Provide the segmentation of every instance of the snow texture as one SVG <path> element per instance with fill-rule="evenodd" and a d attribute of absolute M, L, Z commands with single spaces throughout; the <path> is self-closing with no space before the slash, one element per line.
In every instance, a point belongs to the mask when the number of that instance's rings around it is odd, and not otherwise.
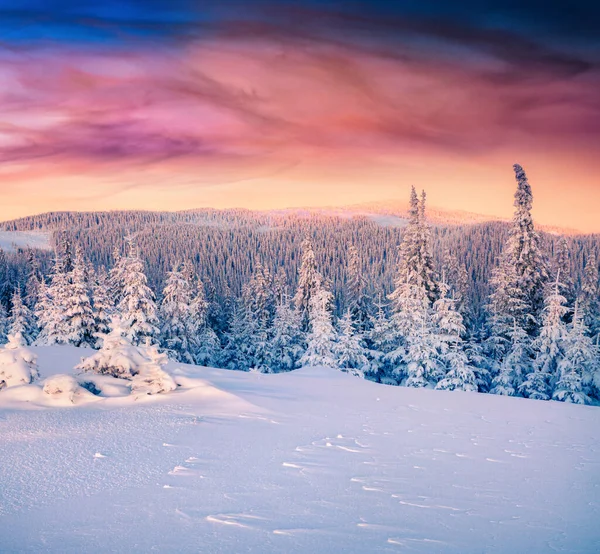
<path fill-rule="evenodd" d="M 446 553 L 515 552 L 596 552 L 600 549 L 598 486 L 600 411 L 597 407 L 498 396 L 383 386 L 328 368 L 310 368 L 272 375 L 171 364 L 167 367 L 180 386 L 169 394 L 135 396 L 106 384 L 129 382 L 106 375 L 84 374 L 77 379 L 93 379 L 104 392 L 61 408 L 35 384 L 0 391 L 0 442 L 2 446 L 0 514 L 0 552 L 288 552 L 434 552 Z M 43 378 L 66 373 L 81 359 L 81 350 L 70 346 L 34 347 Z"/>

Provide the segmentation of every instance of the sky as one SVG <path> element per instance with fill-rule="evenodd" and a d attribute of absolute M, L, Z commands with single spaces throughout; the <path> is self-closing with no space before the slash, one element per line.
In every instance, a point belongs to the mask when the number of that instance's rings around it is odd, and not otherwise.
<path fill-rule="evenodd" d="M 539 223 L 600 233 L 600 5 L 552 0 L 504 0 L 449 2 L 445 0 L 369 1 L 150 0 L 89 2 L 85 0 L 0 0 L 0 220 L 53 210 L 246 208 L 258 209 L 303 206 L 333 206 L 407 198 L 411 185 L 427 190 L 430 203 L 436 207 L 510 217 L 515 183 L 512 164 L 524 166 L 534 191 L 534 215 Z"/>

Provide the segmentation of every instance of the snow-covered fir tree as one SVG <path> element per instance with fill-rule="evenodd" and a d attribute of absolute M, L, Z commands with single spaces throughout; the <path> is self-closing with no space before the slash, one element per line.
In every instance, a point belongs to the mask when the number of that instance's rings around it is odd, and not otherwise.
<path fill-rule="evenodd" d="M 143 351 L 147 360 L 138 367 L 138 371 L 132 378 L 132 382 L 131 387 L 132 393 L 150 395 L 163 393 L 172 391 L 177 388 L 177 384 L 173 378 L 164 368 L 168 361 L 167 355 L 160 352 L 155 345 L 148 345 Z"/>
<path fill-rule="evenodd" d="M 552 396 L 553 400 L 581 404 L 591 403 L 589 393 L 593 391 L 594 378 L 600 369 L 600 354 L 597 347 L 589 336 L 581 311 L 576 303 L 571 324 L 563 342 L 564 355 L 558 364 L 558 379 Z"/>
<path fill-rule="evenodd" d="M 431 231 L 426 219 L 425 207 L 426 197 L 424 190 L 420 202 L 415 189 L 412 186 L 410 199 L 409 220 L 402 236 L 402 240 L 399 250 L 399 262 L 395 281 L 396 285 L 406 283 L 414 284 L 425 289 L 430 303 L 437 299 L 437 282 L 436 284 L 431 243 Z"/>
<path fill-rule="evenodd" d="M 251 368 L 261 371 L 268 371 L 269 345 L 269 332 L 272 325 L 275 309 L 275 305 L 272 286 L 272 280 L 269 272 L 262 264 L 258 263 L 249 282 L 244 285 L 242 292 L 242 306 L 245 328 L 244 334 L 247 338 L 248 342 L 246 350 L 250 359 Z"/>
<path fill-rule="evenodd" d="M 527 376 L 520 389 L 524 396 L 535 399 L 548 400 L 552 397 L 554 386 L 558 376 L 558 368 L 564 356 L 564 349 L 567 330 L 564 317 L 568 310 L 565 304 L 566 300 L 559 292 L 558 276 L 554 286 L 550 290 L 545 299 L 545 306 L 542 316 L 542 325 L 539 336 L 535 339 L 533 345 L 535 353 L 533 369 Z"/>
<path fill-rule="evenodd" d="M 331 306 L 333 299 L 333 294 L 324 288 L 319 288 L 311 295 L 309 318 L 310 325 L 308 334 L 306 340 L 307 345 L 306 350 L 300 360 L 301 366 L 322 366 L 335 368 L 339 366 L 335 351 L 336 332 L 333 323 L 333 319 Z"/>
<path fill-rule="evenodd" d="M 40 376 L 37 367 L 37 357 L 31 350 L 27 349 L 22 336 L 18 333 L 14 335 L 8 335 L 8 342 L 0 350 L 0 390 L 7 387 L 30 384 Z"/>
<path fill-rule="evenodd" d="M 95 347 L 100 347 L 99 341 L 96 335 L 99 333 L 108 333 L 110 329 L 110 323 L 115 311 L 114 304 L 109 296 L 108 281 L 108 277 L 105 269 L 102 266 L 95 274 L 94 282 L 92 288 L 92 299 L 94 323 L 94 327 Z"/>
<path fill-rule="evenodd" d="M 513 321 L 513 329 L 509 336 L 510 342 L 506 354 L 500 364 L 498 373 L 493 379 L 491 393 L 500 395 L 511 396 L 518 396 L 520 388 L 524 380 L 526 375 L 530 373 L 532 369 L 532 351 L 531 338 L 523 328 L 518 326 L 515 318 Z"/>
<path fill-rule="evenodd" d="M 8 327 L 9 323 L 8 320 L 8 315 L 6 309 L 0 301 L 0 345 L 7 343 Z"/>
<path fill-rule="evenodd" d="M 433 332 L 438 349 L 440 362 L 444 365 L 443 373 L 435 388 L 442 390 L 451 390 L 474 391 L 478 390 L 476 375 L 467 355 L 463 338 L 466 332 L 462 316 L 456 309 L 454 299 L 449 296 L 449 286 L 443 282 L 439 284 L 440 297 L 434 304 L 433 324 L 435 328 Z"/>
<path fill-rule="evenodd" d="M 600 282 L 597 259 L 595 254 L 592 250 L 588 255 L 585 265 L 581 289 L 580 308 L 585 324 L 588 328 L 591 336 L 596 337 L 600 332 Z"/>
<path fill-rule="evenodd" d="M 86 275 L 86 266 L 81 248 L 77 248 L 71 271 L 68 275 L 68 282 L 66 288 L 67 294 L 61 305 L 55 307 L 62 313 L 61 336 L 58 342 L 80 346 L 94 346 L 96 340 L 93 334 L 95 330 L 95 322 Z"/>
<path fill-rule="evenodd" d="M 531 334 L 535 334 L 538 327 L 543 304 L 544 290 L 548 277 L 547 265 L 540 247 L 540 240 L 535 228 L 531 213 L 533 202 L 532 190 L 522 166 L 515 164 L 514 169 L 517 182 L 514 205 L 515 209 L 508 241 L 502 255 L 499 266 L 495 271 L 491 282 L 493 290 L 490 300 L 490 333 L 503 339 L 507 344 L 513 318 L 517 318 L 517 324 L 525 329 Z"/>
<path fill-rule="evenodd" d="M 27 307 L 33 312 L 38 299 L 40 283 L 43 279 L 40 265 L 32 250 L 28 251 L 27 259 L 28 273 L 24 291 L 24 300 Z"/>
<path fill-rule="evenodd" d="M 168 274 L 163 293 L 163 297 L 160 309 L 161 331 L 161 344 L 171 358 L 177 361 L 188 363 L 193 363 L 193 346 L 190 341 L 190 324 L 192 295 L 191 284 L 184 276 L 178 264 Z"/>
<path fill-rule="evenodd" d="M 139 257 L 137 249 L 131 239 L 128 245 L 128 253 L 125 261 L 122 280 L 123 284 L 123 290 L 121 299 L 118 305 L 117 310 L 123 320 L 126 330 L 127 336 L 135 346 L 145 344 L 147 338 L 155 341 L 159 334 L 157 311 L 154 294 L 148 285 L 143 263 Z"/>
<path fill-rule="evenodd" d="M 379 299 L 376 313 L 370 317 L 370 328 L 366 335 L 367 349 L 367 353 L 369 360 L 369 369 L 365 374 L 365 378 L 385 383 L 392 370 L 392 367 L 388 356 L 396 347 L 392 325 L 385 311 L 384 306 Z M 393 385 L 398 383 L 394 380 Z"/>
<path fill-rule="evenodd" d="M 452 253 L 446 248 L 443 257 L 443 263 L 444 273 L 446 278 L 450 296 L 453 298 L 456 309 L 462 316 L 466 327 L 473 323 L 474 314 L 472 312 L 470 300 L 469 278 L 467 270 L 464 264 L 460 263 L 456 255 Z"/>
<path fill-rule="evenodd" d="M 444 370 L 439 358 L 439 342 L 433 330 L 433 324 L 429 297 L 424 286 L 420 285 L 407 283 L 396 288 L 390 297 L 392 301 L 393 311 L 391 320 L 394 335 L 400 338 L 401 342 L 398 347 L 387 356 L 393 363 L 392 375 L 406 386 L 413 387 L 433 387 L 443 375 Z"/>
<path fill-rule="evenodd" d="M 553 267 L 553 279 L 560 275 L 559 286 L 559 291 L 565 299 L 568 306 L 573 306 L 576 298 L 574 283 L 572 275 L 569 245 L 565 236 L 561 236 L 558 242 Z"/>
<path fill-rule="evenodd" d="M 305 332 L 309 329 L 310 323 L 311 298 L 322 288 L 323 278 L 317 269 L 315 255 L 310 239 L 306 238 L 302 244 L 302 259 L 298 274 L 298 283 L 294 301 L 295 306 L 301 318 L 301 328 Z"/>
<path fill-rule="evenodd" d="M 339 321 L 339 330 L 337 340 L 334 346 L 334 350 L 339 368 L 343 370 L 359 376 L 363 376 L 370 371 L 370 365 L 366 354 L 367 352 L 361 333 L 356 330 L 353 316 L 349 308 L 344 315 Z"/>
<path fill-rule="evenodd" d="M 133 345 L 128 337 L 129 331 L 129 325 L 118 317 L 114 316 L 111 322 L 111 329 L 109 333 L 100 333 L 99 337 L 103 346 L 97 352 L 83 360 L 75 368 L 86 372 L 90 372 L 119 378 L 130 379 L 139 372 L 141 366 L 148 361 L 142 348 Z"/>
<path fill-rule="evenodd" d="M 8 323 L 8 334 L 15 336 L 19 335 L 22 339 L 24 345 L 29 345 L 33 343 L 35 339 L 35 324 L 33 314 L 24 302 L 21 296 L 20 288 L 16 288 L 12 297 L 12 305 L 11 314 Z"/>
<path fill-rule="evenodd" d="M 251 343 L 251 338 L 248 334 L 248 328 L 244 314 L 244 310 L 239 307 L 234 309 L 233 316 L 228 329 L 224 334 L 223 347 L 217 360 L 219 367 L 232 370 L 249 371 L 253 366 L 252 353 L 250 349 Z"/>
<path fill-rule="evenodd" d="M 367 280 L 363 272 L 360 258 L 358 250 L 355 245 L 351 245 L 348 250 L 347 278 L 346 285 L 346 304 L 347 308 L 350 312 L 356 328 L 358 332 L 362 333 L 369 327 L 369 300 L 367 294 Z"/>
<path fill-rule="evenodd" d="M 272 328 L 270 332 L 270 336 L 268 348 L 268 361 L 267 366 L 269 371 L 275 373 L 292 370 L 298 367 L 300 358 L 303 352 L 303 335 L 300 328 L 300 318 L 298 312 L 290 304 L 285 295 L 277 306 Z"/>
<path fill-rule="evenodd" d="M 183 273 L 184 277 L 190 282 L 193 296 L 190 306 L 190 311 L 188 323 L 188 335 L 190 339 L 192 357 L 194 362 L 199 365 L 212 365 L 216 364 L 220 354 L 221 345 L 217 335 L 210 325 L 208 314 L 210 306 L 206 299 L 203 283 L 184 264 Z"/>
<path fill-rule="evenodd" d="M 67 343 L 67 333 L 65 311 L 69 301 L 70 289 L 70 277 L 65 268 L 71 266 L 70 257 L 68 263 L 59 256 L 58 252 L 56 252 L 49 286 L 46 288 L 44 284 L 40 284 L 38 295 L 38 303 L 36 307 L 36 314 L 40 331 L 36 343 L 44 345 L 63 344 Z"/>

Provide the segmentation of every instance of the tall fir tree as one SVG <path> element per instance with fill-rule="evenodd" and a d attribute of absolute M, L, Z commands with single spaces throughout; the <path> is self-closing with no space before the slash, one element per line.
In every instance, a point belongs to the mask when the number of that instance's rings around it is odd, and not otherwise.
<path fill-rule="evenodd" d="M 143 345 L 149 340 L 154 342 L 159 335 L 157 311 L 154 294 L 148 285 L 143 265 L 133 241 L 129 240 L 128 253 L 124 264 L 123 279 L 123 290 L 121 299 L 118 305 L 117 310 L 121 317 L 123 326 L 127 329 L 126 336 L 134 346 Z"/>
<path fill-rule="evenodd" d="M 524 329 L 518 326 L 515 318 L 513 321 L 513 329 L 509 336 L 510 342 L 506 354 L 499 367 L 499 371 L 493 379 L 491 393 L 500 395 L 511 396 L 518 396 L 520 388 L 524 380 L 526 375 L 530 373 L 532 369 L 532 349 L 531 338 Z"/>
<path fill-rule="evenodd" d="M 22 300 L 20 287 L 16 287 L 12 297 L 12 305 L 11 314 L 8 323 L 8 334 L 15 336 L 20 333 L 24 345 L 31 345 L 35 339 L 35 324 L 32 312 Z"/>
<path fill-rule="evenodd" d="M 581 289 L 580 308 L 583 318 L 585 324 L 588 328 L 591 336 L 596 337 L 600 332 L 600 282 L 597 259 L 595 254 L 592 250 L 588 255 L 587 259 L 585 263 L 584 274 Z"/>
<path fill-rule="evenodd" d="M 559 283 L 559 291 L 565 299 L 568 306 L 573 306 L 576 298 L 574 283 L 572 276 L 571 257 L 568 243 L 566 237 L 561 236 L 557 244 L 553 270 L 553 279 L 560 275 Z M 570 316 L 569 312 L 566 316 Z"/>
<path fill-rule="evenodd" d="M 351 245 L 348 250 L 348 258 L 346 282 L 346 304 L 347 308 L 350 312 L 356 328 L 359 333 L 366 331 L 369 325 L 369 303 L 367 295 L 367 280 L 364 275 L 358 250 L 355 245 Z"/>
<path fill-rule="evenodd" d="M 35 312 L 40 330 L 36 343 L 45 345 L 62 344 L 67 343 L 67 331 L 65 310 L 69 302 L 68 298 L 70 294 L 70 276 L 64 269 L 70 266 L 71 262 L 66 263 L 56 250 L 55 254 L 54 263 L 49 286 L 42 281 L 38 291 L 38 299 Z"/>
<path fill-rule="evenodd" d="M 366 335 L 367 349 L 367 355 L 369 359 L 369 369 L 365 374 L 365 378 L 380 382 L 386 382 L 387 378 L 391 373 L 392 368 L 388 356 L 395 348 L 395 343 L 392 325 L 385 311 L 384 306 L 380 299 L 376 305 L 377 310 L 375 315 L 370 316 L 370 328 Z"/>
<path fill-rule="evenodd" d="M 287 298 L 283 296 L 282 300 L 278 303 L 270 335 L 269 346 L 268 350 L 269 356 L 267 366 L 271 372 L 275 373 L 292 370 L 298 368 L 299 360 L 303 352 L 303 335 L 300 328 L 300 319 L 298 313 L 290 304 Z"/>
<path fill-rule="evenodd" d="M 97 348 L 101 347 L 101 339 L 95 335 L 100 334 L 107 334 L 110 330 L 111 319 L 115 312 L 114 304 L 109 296 L 108 277 L 105 268 L 101 267 L 96 273 L 92 287 L 92 299 L 94 323 L 94 337 L 96 338 L 95 347 Z"/>
<path fill-rule="evenodd" d="M 309 319 L 310 323 L 309 332 L 306 339 L 307 345 L 306 350 L 301 358 L 300 363 L 303 366 L 322 366 L 336 368 L 338 364 L 335 353 L 335 345 L 336 335 L 332 319 L 333 319 L 331 307 L 333 296 L 329 291 L 323 288 L 319 288 L 311 294 Z"/>
<path fill-rule="evenodd" d="M 323 282 L 323 278 L 317 269 L 315 255 L 310 239 L 306 238 L 302 244 L 302 259 L 298 274 L 298 283 L 296 293 L 294 299 L 294 303 L 301 319 L 301 327 L 304 332 L 308 331 L 310 324 L 310 319 L 311 299 L 321 288 Z"/>
<path fill-rule="evenodd" d="M 558 365 L 558 379 L 552 396 L 553 400 L 581 404 L 587 404 L 591 402 L 589 395 L 594 375 L 599 369 L 598 350 L 588 335 L 588 331 L 577 303 L 576 304 L 571 324 L 564 338 L 564 354 Z"/>
<path fill-rule="evenodd" d="M 339 367 L 343 370 L 359 376 L 364 376 L 370 372 L 370 365 L 367 356 L 367 352 L 362 335 L 355 327 L 355 322 L 350 310 L 347 310 L 343 317 L 339 321 L 339 330 L 334 350 Z"/>
<path fill-rule="evenodd" d="M 96 341 L 94 336 L 95 324 L 93 312 L 86 275 L 86 266 L 81 248 L 77 248 L 75 258 L 71 262 L 72 269 L 68 275 L 67 293 L 63 305 L 58 307 L 62 313 L 63 321 L 61 327 L 62 337 L 61 342 L 78 346 L 94 346 Z"/>
<path fill-rule="evenodd" d="M 529 334 L 535 335 L 538 329 L 544 300 L 544 291 L 548 276 L 547 265 L 541 250 L 539 236 L 535 229 L 531 212 L 533 203 L 532 191 L 523 168 L 516 163 L 513 167 L 517 182 L 514 204 L 515 210 L 507 244 L 502 254 L 499 266 L 494 272 L 491 282 L 493 290 L 489 305 L 490 318 L 489 323 L 490 334 L 501 339 L 507 345 L 510 341 L 509 336 L 512 326 L 512 319 L 516 317 L 518 326 L 527 330 Z"/>
<path fill-rule="evenodd" d="M 192 346 L 189 333 L 190 325 L 192 295 L 191 284 L 184 276 L 178 263 L 168 274 L 163 292 L 163 297 L 160 309 L 161 331 L 160 335 L 162 346 L 171 358 L 177 361 L 187 363 L 193 363 Z"/>
<path fill-rule="evenodd" d="M 542 316 L 542 325 L 539 336 L 533 343 L 535 355 L 533 369 L 527 376 L 520 389 L 524 396 L 535 399 L 547 400 L 551 398 L 558 375 L 558 368 L 564 355 L 564 343 L 567 333 L 564 317 L 568 310 L 565 305 L 566 299 L 560 294 L 558 276 L 556 283 L 549 291 L 545 300 L 545 306 Z"/>
<path fill-rule="evenodd" d="M 406 283 L 413 284 L 424 288 L 431 303 L 437 299 L 437 290 L 431 246 L 431 231 L 427 222 L 425 208 L 426 196 L 424 190 L 420 202 L 414 186 L 411 191 L 408 223 L 403 232 L 401 244 L 399 248 L 399 261 L 395 280 L 396 286 Z"/>

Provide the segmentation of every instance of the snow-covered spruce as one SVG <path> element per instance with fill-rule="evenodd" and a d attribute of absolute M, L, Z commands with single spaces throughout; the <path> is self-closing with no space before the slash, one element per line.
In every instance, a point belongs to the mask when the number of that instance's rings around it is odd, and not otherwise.
<path fill-rule="evenodd" d="M 157 346 L 148 346 L 144 349 L 147 360 L 139 366 L 138 371 L 132 378 L 132 382 L 131 389 L 133 393 L 152 395 L 171 391 L 176 389 L 177 385 L 172 376 L 165 371 L 163 367 L 168 361 L 166 354 L 159 352 Z"/>
<path fill-rule="evenodd" d="M 331 308 L 332 294 L 324 288 L 320 288 L 312 294 L 310 301 L 310 309 L 309 318 L 310 330 L 307 336 L 307 347 L 305 352 L 300 360 L 301 365 L 306 366 L 322 366 L 336 368 L 340 366 L 335 353 L 336 344 L 335 346 L 336 335 L 332 320 Z"/>
<path fill-rule="evenodd" d="M 99 334 L 99 337 L 102 341 L 102 346 L 100 350 L 82 361 L 76 368 L 81 371 L 113 376 L 119 378 L 130 379 L 140 371 L 140 367 L 148 361 L 143 349 L 133 345 L 127 335 L 128 327 L 119 317 L 114 317 L 111 324 L 112 329 L 109 333 Z"/>
<path fill-rule="evenodd" d="M 30 350 L 26 348 L 23 338 L 18 332 L 17 334 L 8 336 L 8 343 L 0 349 L 0 390 L 7 387 L 30 384 L 39 377 L 37 366 L 37 356 Z"/>

